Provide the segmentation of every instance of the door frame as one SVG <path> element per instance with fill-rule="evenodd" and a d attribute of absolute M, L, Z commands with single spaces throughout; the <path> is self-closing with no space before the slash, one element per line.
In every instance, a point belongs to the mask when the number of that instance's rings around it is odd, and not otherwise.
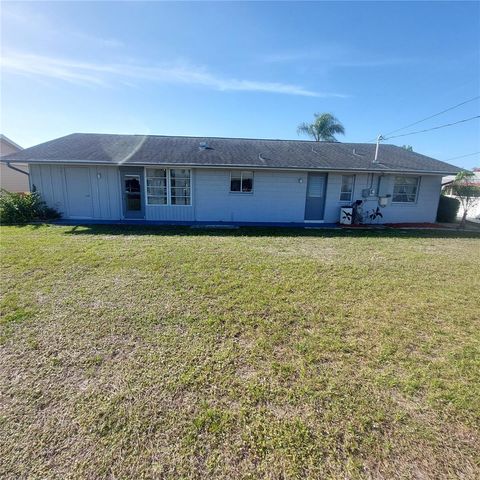
<path fill-rule="evenodd" d="M 307 174 L 307 180 L 305 192 L 305 198 L 304 219 L 304 223 L 324 223 L 326 204 L 326 197 L 328 181 L 328 172 L 320 172 L 309 171 Z M 308 191 L 310 175 L 324 175 L 323 198 L 323 202 L 321 214 L 321 218 L 317 219 L 306 219 L 307 207 Z"/>
<path fill-rule="evenodd" d="M 141 220 L 145 219 L 145 188 L 144 167 L 119 167 L 120 179 L 120 190 L 122 209 L 122 218 L 128 220 Z M 124 184 L 124 180 L 126 175 L 132 175 L 139 176 L 140 186 L 140 194 L 141 210 L 138 211 L 138 215 L 128 216 L 128 212 L 126 206 L 126 201 Z"/>

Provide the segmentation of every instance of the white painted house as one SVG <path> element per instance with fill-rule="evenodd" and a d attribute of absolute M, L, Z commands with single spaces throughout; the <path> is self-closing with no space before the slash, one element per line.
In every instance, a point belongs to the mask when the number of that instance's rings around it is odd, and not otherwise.
<path fill-rule="evenodd" d="M 29 191 L 28 168 L 27 164 L 19 164 L 18 166 L 19 170 L 9 168 L 7 164 L 2 162 L 0 165 L 0 188 L 12 192 L 25 192 Z M 23 148 L 4 135 L 0 133 L 0 157 L 8 155 L 22 150 Z"/>
<path fill-rule="evenodd" d="M 360 200 L 368 222 L 368 213 L 378 210 L 381 214 L 375 221 L 379 223 L 435 222 L 442 177 L 460 171 L 457 167 L 393 145 L 381 145 L 375 162 L 375 145 L 284 140 L 93 134 L 71 134 L 5 157 L 1 161 L 28 163 L 30 170 L 30 187 L 40 193 L 49 206 L 56 208 L 66 219 L 108 221 L 138 220 L 171 223 L 221 222 L 243 224 L 249 223 L 306 225 L 338 222 L 341 208 Z"/>

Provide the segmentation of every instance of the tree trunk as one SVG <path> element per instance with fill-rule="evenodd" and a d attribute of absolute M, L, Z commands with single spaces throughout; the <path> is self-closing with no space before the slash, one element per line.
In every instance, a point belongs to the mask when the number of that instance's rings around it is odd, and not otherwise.
<path fill-rule="evenodd" d="M 461 221 L 459 225 L 459 229 L 464 229 L 466 224 L 466 219 L 468 211 L 464 207 L 464 210 L 462 216 Z"/>

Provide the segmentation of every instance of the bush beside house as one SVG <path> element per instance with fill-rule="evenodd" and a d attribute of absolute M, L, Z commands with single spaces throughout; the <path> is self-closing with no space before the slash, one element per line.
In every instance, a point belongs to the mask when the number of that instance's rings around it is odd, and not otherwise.
<path fill-rule="evenodd" d="M 439 222 L 454 223 L 456 220 L 460 205 L 460 201 L 457 199 L 452 197 L 446 196 L 442 194 L 440 197 L 438 209 L 437 214 L 437 221 Z"/>
<path fill-rule="evenodd" d="M 60 218 L 60 214 L 54 209 L 47 206 L 38 193 L 17 193 L 9 192 L 5 190 L 0 190 L 0 222 L 8 224 L 25 223 L 33 221 L 46 220 Z"/>

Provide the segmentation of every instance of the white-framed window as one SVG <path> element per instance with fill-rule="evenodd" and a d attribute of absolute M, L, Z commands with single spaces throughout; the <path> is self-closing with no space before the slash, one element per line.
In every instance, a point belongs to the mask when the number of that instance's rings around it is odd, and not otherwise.
<path fill-rule="evenodd" d="M 416 203 L 420 177 L 416 176 L 410 176 L 404 175 L 402 176 L 395 176 L 395 180 L 392 201 L 394 203 Z"/>
<path fill-rule="evenodd" d="M 191 205 L 191 169 L 185 169 L 149 168 L 146 168 L 146 183 L 147 205 L 182 205 L 187 206 Z"/>
<path fill-rule="evenodd" d="M 253 193 L 253 171 L 232 171 L 230 179 L 230 192 L 235 193 Z"/>
<path fill-rule="evenodd" d="M 153 169 L 146 169 L 146 175 L 147 205 L 166 205 L 167 203 L 168 192 L 167 191 L 167 169 L 162 169 L 157 168 Z"/>
<path fill-rule="evenodd" d="M 355 175 L 342 175 L 342 180 L 340 194 L 340 201 L 345 202 L 351 202 L 352 200 L 354 188 L 355 180 Z"/>
<path fill-rule="evenodd" d="M 191 186 L 190 169 L 169 169 L 170 179 L 170 201 L 172 205 L 191 205 Z"/>

